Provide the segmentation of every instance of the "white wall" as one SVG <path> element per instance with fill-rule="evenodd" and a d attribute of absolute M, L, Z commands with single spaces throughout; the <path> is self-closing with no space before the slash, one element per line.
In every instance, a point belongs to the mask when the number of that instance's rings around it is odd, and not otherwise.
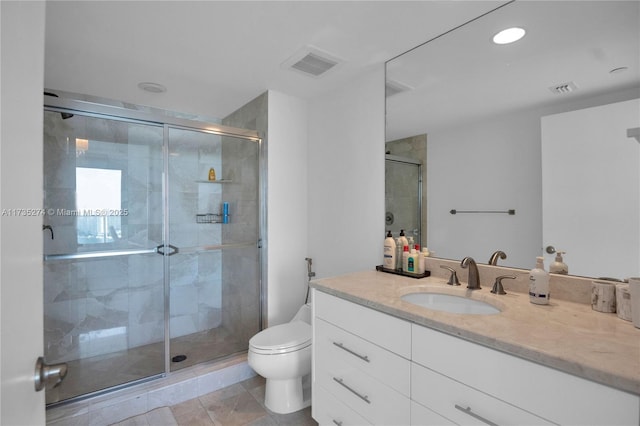
<path fill-rule="evenodd" d="M 268 139 L 267 143 L 268 171 L 268 194 L 267 198 L 268 218 L 267 230 L 268 284 L 267 298 L 268 306 L 268 325 L 274 325 L 289 321 L 305 300 L 307 284 L 307 273 L 305 259 L 308 255 L 308 178 L 307 174 L 308 164 L 308 107 L 306 101 L 274 91 L 268 91 Z"/>
<path fill-rule="evenodd" d="M 44 44 L 45 2 L 0 2 L 1 30 L 1 50 L 0 173 L 0 209 L 36 209 L 42 207 L 42 169 Z M 43 354 L 42 308 L 42 217 L 19 214 L 5 214 L 0 217 L 0 272 L 1 380 L 0 425 L 29 425 L 45 424 L 44 392 L 34 392 L 33 372 L 37 357 Z"/>
<path fill-rule="evenodd" d="M 569 266 L 569 272 L 585 276 L 625 278 L 640 275 L 640 209 L 640 146 L 636 140 L 627 137 L 626 129 L 640 127 L 640 98 L 627 101 L 542 117 L 542 150 L 543 246 L 552 245 L 559 251 L 567 251 L 564 260 Z M 549 255 L 547 265 L 554 257 Z"/>
<path fill-rule="evenodd" d="M 504 250 L 509 258 L 500 261 L 500 265 L 534 266 L 535 258 L 541 251 L 541 188 L 540 131 L 539 120 L 532 120 L 529 114 L 512 114 L 507 121 L 502 117 L 495 120 L 455 128 L 445 133 L 427 134 L 428 247 L 439 257 L 461 259 L 466 256 L 472 256 L 478 263 L 486 263 L 494 250 Z M 500 214 L 450 214 L 451 209 L 462 210 L 516 210 L 516 215 Z"/>
<path fill-rule="evenodd" d="M 371 70 L 346 85 L 311 101 L 309 111 L 309 164 L 308 173 L 309 225 L 309 250 L 318 277 L 327 277 L 355 271 L 373 270 L 377 264 L 381 264 L 384 235 L 384 68 L 381 63 L 376 69 Z"/>
<path fill-rule="evenodd" d="M 542 108 L 519 111 L 474 123 L 462 123 L 450 129 L 427 134 L 428 247 L 439 257 L 455 259 L 471 256 L 478 262 L 486 263 L 494 250 L 504 250 L 509 258 L 499 261 L 500 265 L 528 268 L 535 266 L 535 257 L 542 255 L 542 189 L 541 134 L 540 117 L 547 115 L 637 98 L 640 90 L 631 89 Z M 516 209 L 516 215 L 492 214 L 449 214 L 450 209 L 465 210 L 493 210 Z"/>

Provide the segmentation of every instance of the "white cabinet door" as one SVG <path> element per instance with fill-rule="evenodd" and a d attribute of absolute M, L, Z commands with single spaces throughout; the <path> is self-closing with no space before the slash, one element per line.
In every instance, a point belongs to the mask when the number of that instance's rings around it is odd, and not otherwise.
<path fill-rule="evenodd" d="M 44 41 L 45 2 L 2 2 L 0 4 L 1 30 L 1 81 L 2 103 L 1 107 L 0 206 L 4 213 L 0 219 L 1 250 L 0 248 L 1 384 L 0 425 L 41 425 L 45 424 L 44 392 L 35 392 L 33 376 L 37 357 L 43 354 L 42 215 L 33 216 L 12 209 L 36 209 L 42 207 L 42 173 Z"/>

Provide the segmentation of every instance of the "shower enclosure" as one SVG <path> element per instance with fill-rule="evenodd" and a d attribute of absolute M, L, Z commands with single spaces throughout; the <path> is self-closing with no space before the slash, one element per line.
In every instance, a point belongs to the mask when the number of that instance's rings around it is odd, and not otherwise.
<path fill-rule="evenodd" d="M 44 130 L 44 308 L 45 358 L 48 363 L 68 363 L 67 379 L 45 394 L 49 405 L 158 377 L 184 367 L 246 351 L 249 338 L 262 328 L 261 265 L 260 244 L 264 213 L 261 171 L 261 142 L 257 132 L 118 107 L 45 97 Z M 209 179 L 212 168 L 217 179 Z"/>
<path fill-rule="evenodd" d="M 387 154 L 385 158 L 385 229 L 391 231 L 396 238 L 403 229 L 407 237 L 412 236 L 415 243 L 422 245 L 427 239 L 423 239 L 422 224 L 422 169 L 421 162 L 410 158 Z"/>

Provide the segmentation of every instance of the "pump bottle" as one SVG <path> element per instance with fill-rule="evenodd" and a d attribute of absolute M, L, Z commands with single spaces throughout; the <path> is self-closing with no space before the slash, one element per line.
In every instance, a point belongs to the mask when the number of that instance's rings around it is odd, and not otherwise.
<path fill-rule="evenodd" d="M 400 247 L 404 249 L 404 246 L 409 246 L 408 241 L 405 235 L 405 233 L 403 229 L 401 229 L 400 232 L 399 237 L 400 243 Z"/>
<path fill-rule="evenodd" d="M 550 294 L 549 289 L 549 273 L 544 270 L 544 257 L 536 257 L 536 267 L 529 272 L 529 290 L 530 302 L 536 304 L 545 305 L 549 303 Z"/>
<path fill-rule="evenodd" d="M 386 237 L 384 241 L 384 251 L 383 268 L 392 270 L 396 268 L 396 246 L 395 241 L 390 231 L 388 231 Z"/>
<path fill-rule="evenodd" d="M 557 251 L 556 254 L 555 261 L 551 264 L 549 268 L 549 272 L 559 274 L 564 274 L 564 275 L 568 274 L 568 267 L 566 263 L 563 261 L 562 253 L 563 254 L 567 253 L 562 251 Z"/>

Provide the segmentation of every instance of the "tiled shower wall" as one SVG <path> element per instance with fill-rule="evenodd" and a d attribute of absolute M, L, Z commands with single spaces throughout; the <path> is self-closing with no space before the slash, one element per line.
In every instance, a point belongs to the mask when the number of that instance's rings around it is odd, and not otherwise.
<path fill-rule="evenodd" d="M 170 129 L 169 136 L 169 216 L 171 244 L 183 249 L 222 244 L 221 224 L 196 224 L 196 214 L 220 213 L 221 209 L 223 184 L 208 182 L 208 173 L 210 168 L 214 167 L 218 179 L 222 179 L 226 172 L 221 160 L 222 145 L 220 136 L 193 131 Z M 195 333 L 220 326 L 222 301 L 221 296 L 222 277 L 221 256 L 220 251 L 199 251 L 187 253 L 179 253 L 170 257 L 170 333 L 172 338 Z"/>
<path fill-rule="evenodd" d="M 261 329 L 260 264 L 260 251 L 253 248 L 224 251 L 222 260 L 223 272 L 222 296 L 225 302 L 222 321 L 224 326 L 235 334 L 242 346 L 239 350 L 246 350 L 250 338 Z M 254 143 L 236 143 L 228 138 L 222 137 L 222 159 L 229 171 L 229 177 L 236 181 L 241 181 L 244 185 L 224 185 L 223 190 L 224 199 L 230 202 L 231 220 L 229 226 L 223 227 L 223 242 L 255 241 L 259 236 L 260 211 L 259 188 L 259 169 L 258 164 L 260 153 Z M 262 135 L 267 135 L 267 93 L 264 93 L 222 120 L 222 124 L 245 129 L 256 130 Z"/>
<path fill-rule="evenodd" d="M 44 255 L 57 255 L 99 250 L 115 250 L 154 247 L 162 241 L 162 181 L 153 178 L 162 174 L 162 128 L 146 126 L 129 126 L 113 121 L 88 120 L 78 115 L 63 121 L 59 113 L 45 112 L 44 179 L 44 208 L 51 209 L 42 221 L 54 229 L 43 233 Z M 45 353 L 49 362 L 61 362 L 98 355 L 152 342 L 162 338 L 163 330 L 162 258 L 154 254 L 143 255 L 77 260 L 49 260 L 44 263 L 44 317 Z M 78 217 L 60 210 L 76 211 L 76 166 L 122 170 L 122 207 L 128 214 L 122 217 L 120 239 L 108 244 L 92 244 L 84 246 L 78 243 L 76 223 Z M 76 138 L 89 139 L 88 151 L 76 150 Z M 127 144 L 128 140 L 144 141 Z"/>

